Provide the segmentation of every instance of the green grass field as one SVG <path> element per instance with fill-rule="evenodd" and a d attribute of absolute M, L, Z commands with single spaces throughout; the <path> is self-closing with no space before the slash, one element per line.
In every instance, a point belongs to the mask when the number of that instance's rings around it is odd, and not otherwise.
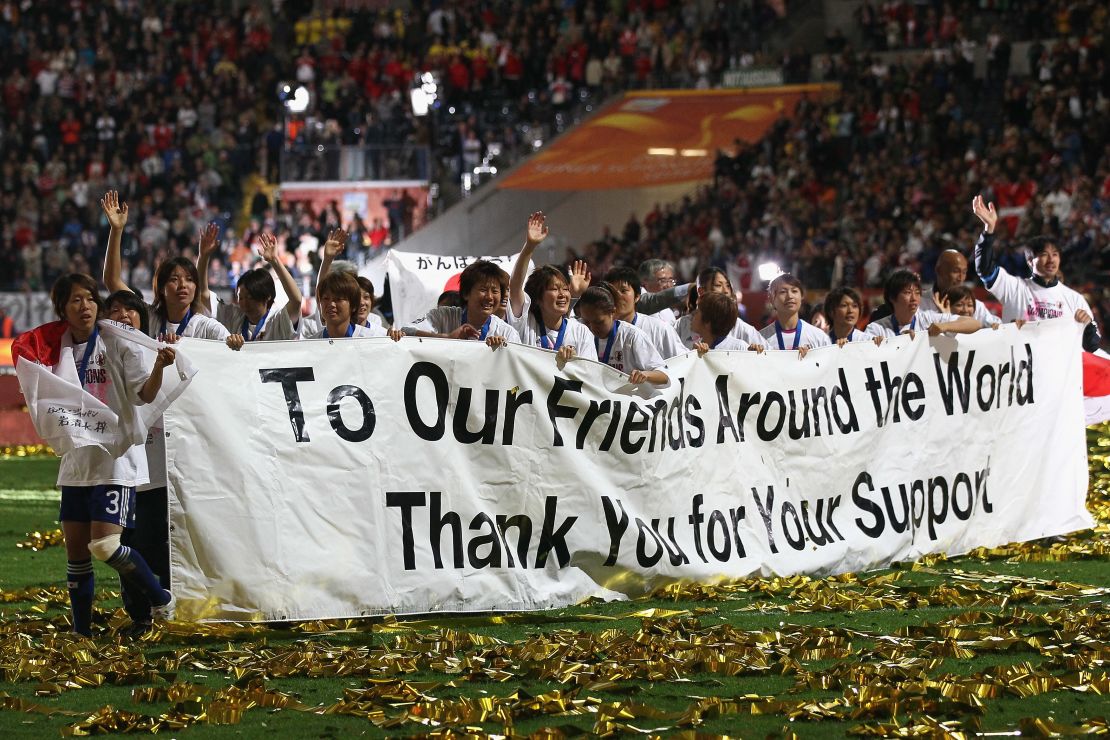
<path fill-rule="evenodd" d="M 629 603 L 592 603 L 545 613 L 280 625 L 271 628 L 170 626 L 134 643 L 114 635 L 125 623 L 111 570 L 97 564 L 100 631 L 93 642 L 68 635 L 64 550 L 57 545 L 38 552 L 16 547 L 29 533 L 55 530 L 54 459 L 0 459 L 0 737 L 50 737 L 124 731 L 205 737 L 479 736 L 485 734 L 556 737 L 593 733 L 755 737 L 930 736 L 1006 733 L 1039 736 L 1105 731 L 1110 713 L 1110 427 L 1088 433 L 1092 454 L 1092 507 L 1101 525 L 1057 543 L 1030 544 L 854 576 L 753 580 L 709 588 L 686 587 Z"/>

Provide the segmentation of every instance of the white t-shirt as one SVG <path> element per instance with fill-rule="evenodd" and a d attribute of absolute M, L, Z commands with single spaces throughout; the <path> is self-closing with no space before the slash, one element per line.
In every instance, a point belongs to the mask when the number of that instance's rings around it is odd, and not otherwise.
<path fill-rule="evenodd" d="M 549 349 L 554 349 L 558 338 L 559 329 L 543 329 L 547 342 L 546 347 L 542 342 L 538 323 L 531 311 L 531 298 L 525 293 L 521 316 L 515 316 L 510 307 L 507 313 L 509 325 L 518 332 L 521 344 Z M 563 342 L 565 346 L 573 346 L 577 357 L 596 360 L 597 356 L 593 334 L 582 324 L 572 317 L 568 317 Z"/>
<path fill-rule="evenodd" d="M 290 340 L 298 338 L 298 332 L 284 306 L 278 308 L 272 307 L 264 318 L 262 328 L 255 334 L 258 327 L 249 323 L 245 314 L 238 305 L 225 303 L 221 300 L 217 303 L 216 318 L 230 333 L 243 335 L 246 341 L 273 341 Z M 244 322 L 248 322 L 245 327 Z"/>
<path fill-rule="evenodd" d="M 635 313 L 633 319 L 633 324 L 647 335 L 660 356 L 666 359 L 687 353 L 688 349 L 683 345 L 679 336 L 673 327 L 650 315 Z"/>
<path fill-rule="evenodd" d="M 352 334 L 350 338 L 368 338 L 388 336 L 388 332 L 381 326 L 374 326 L 370 327 L 363 325 L 354 325 Z M 303 338 L 308 339 L 319 339 L 328 338 L 333 339 L 338 337 L 325 337 L 326 326 L 318 331 Z M 348 338 L 345 336 L 337 338 Z"/>
<path fill-rule="evenodd" d="M 825 346 L 831 343 L 829 335 L 804 320 L 799 319 L 794 331 L 782 330 L 782 341 L 781 346 L 776 331 L 777 324 L 773 322 L 760 331 L 761 341 L 767 349 L 776 350 L 792 350 L 796 344 L 798 348 L 805 347 L 812 349 L 821 346 Z M 796 336 L 796 332 L 800 332 L 800 336 Z"/>
<path fill-rule="evenodd" d="M 678 317 L 673 309 L 668 308 L 656 313 L 650 314 L 650 316 L 659 320 L 673 329 L 678 320 Z"/>
<path fill-rule="evenodd" d="M 980 322 L 983 328 L 989 328 L 994 325 L 1001 323 L 1001 319 L 990 312 L 982 301 L 975 299 L 975 305 L 973 317 Z M 922 291 L 922 295 L 920 305 L 921 309 L 938 313 L 942 313 L 934 298 L 934 293 L 932 287 Z"/>
<path fill-rule="evenodd" d="M 873 336 L 857 328 L 852 328 L 846 338 L 848 342 L 852 342 L 869 341 Z M 835 338 L 830 329 L 829 338 L 831 344 L 835 344 L 837 340 L 833 339 Z"/>
<path fill-rule="evenodd" d="M 912 330 L 917 331 L 926 331 L 933 323 L 944 323 L 958 320 L 960 317 L 950 314 L 926 310 L 919 308 L 911 322 L 906 325 L 899 325 L 897 321 L 893 315 L 887 316 L 879 320 L 869 323 L 865 332 L 872 337 L 893 337 Z"/>
<path fill-rule="evenodd" d="M 193 313 L 184 331 L 179 330 L 180 323 L 165 321 L 155 313 L 153 306 L 147 305 L 149 336 L 157 339 L 163 332 L 170 332 L 182 336 L 222 341 L 226 340 L 230 333 L 223 324 L 212 317 L 197 313 Z"/>
<path fill-rule="evenodd" d="M 765 344 L 761 335 L 754 327 L 738 317 L 736 324 L 728 335 L 747 342 L 749 345 L 754 344 L 761 345 Z M 692 349 L 695 343 L 703 340 L 692 330 L 692 315 L 688 314 L 678 319 L 675 328 L 680 340 L 687 349 Z"/>
<path fill-rule="evenodd" d="M 124 409 L 142 404 L 138 394 L 149 377 L 151 370 L 134 344 L 103 336 L 99 332 L 85 371 L 84 386 L 86 390 L 120 416 L 131 412 Z M 107 484 L 135 487 L 148 483 L 147 457 L 141 444 L 132 446 L 120 457 L 114 458 L 102 448 L 91 445 L 69 451 L 61 459 L 57 481 L 59 486 L 89 486 Z M 67 331 L 62 338 L 60 362 L 73 362 L 79 373 L 88 343 L 73 344 L 71 334 Z"/>
<path fill-rule="evenodd" d="M 1003 320 L 1009 322 L 1018 319 L 1033 321 L 1074 315 L 1080 309 L 1092 314 L 1088 301 L 1080 294 L 1056 280 L 1050 287 L 1043 286 L 1031 278 L 1019 278 L 1009 274 L 1003 267 L 998 267 L 992 281 L 987 287 L 989 291 L 999 299 L 1003 307 Z"/>
<path fill-rule="evenodd" d="M 298 334 L 304 338 L 319 332 L 324 326 L 318 307 L 310 316 L 302 317 L 298 323 Z M 364 325 L 369 328 L 376 326 L 381 326 L 384 330 L 385 326 L 383 318 L 372 310 L 368 316 Z"/>
<path fill-rule="evenodd" d="M 709 350 L 714 351 L 743 350 L 748 350 L 750 346 L 748 342 L 731 335 L 727 335 L 718 342 L 716 346 L 711 346 Z"/>
<path fill-rule="evenodd" d="M 664 362 L 646 334 L 628 322 L 614 321 L 617 330 L 610 348 L 608 338 L 601 339 L 595 338 L 595 347 L 599 361 L 627 374 L 635 370 L 646 371 L 664 368 Z M 605 351 L 608 346 L 609 350 L 607 356 Z"/>
<path fill-rule="evenodd" d="M 408 335 L 415 334 L 418 330 L 436 334 L 449 334 L 462 326 L 465 309 L 460 307 L 446 306 L 432 309 L 423 317 L 415 320 L 403 328 L 403 332 Z M 517 343 L 522 343 L 518 331 L 495 315 L 491 315 L 489 319 L 487 337 L 496 336 L 505 337 L 508 342 Z"/>

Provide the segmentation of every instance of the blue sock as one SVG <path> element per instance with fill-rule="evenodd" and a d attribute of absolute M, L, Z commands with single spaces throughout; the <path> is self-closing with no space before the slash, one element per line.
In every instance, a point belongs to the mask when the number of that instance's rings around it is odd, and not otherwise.
<path fill-rule="evenodd" d="M 91 558 L 80 561 L 68 561 L 67 568 L 67 585 L 71 604 L 73 628 L 74 632 L 87 636 L 91 636 L 92 607 L 94 596 L 94 574 Z"/>
<path fill-rule="evenodd" d="M 126 546 L 121 545 L 108 560 L 107 564 L 136 586 L 153 606 L 162 606 L 169 602 L 169 592 L 164 589 L 143 558 L 139 553 Z"/>

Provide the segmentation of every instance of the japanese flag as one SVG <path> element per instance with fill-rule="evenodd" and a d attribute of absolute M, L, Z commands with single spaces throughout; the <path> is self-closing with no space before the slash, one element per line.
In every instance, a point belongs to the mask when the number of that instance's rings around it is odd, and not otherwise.
<path fill-rule="evenodd" d="M 17 374 L 36 431 L 60 456 L 74 449 L 90 445 L 99 446 L 116 457 L 132 446 L 145 443 L 149 427 L 159 420 L 163 412 L 187 387 L 196 371 L 186 357 L 178 350 L 175 367 L 164 371 L 161 390 L 152 403 L 138 406 L 124 404 L 115 410 L 81 385 L 66 322 L 58 321 L 43 325 L 21 335 L 13 344 L 12 350 Z M 101 319 L 98 324 L 101 341 L 107 346 L 122 342 L 129 343 L 139 353 L 146 368 L 153 368 L 154 359 L 161 344 L 128 326 Z"/>
<path fill-rule="evenodd" d="M 1110 420 L 1110 356 L 1100 350 L 1095 353 L 1083 353 L 1084 400 L 1086 421 L 1088 426 Z"/>

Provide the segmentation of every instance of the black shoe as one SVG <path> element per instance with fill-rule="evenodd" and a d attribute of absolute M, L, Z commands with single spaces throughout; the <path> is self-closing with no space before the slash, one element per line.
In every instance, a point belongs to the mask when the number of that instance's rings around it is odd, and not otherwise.
<path fill-rule="evenodd" d="M 141 639 L 145 635 L 150 632 L 152 628 L 152 624 L 148 622 L 133 622 L 130 626 L 120 631 L 120 636 L 126 639 L 133 640 Z"/>

